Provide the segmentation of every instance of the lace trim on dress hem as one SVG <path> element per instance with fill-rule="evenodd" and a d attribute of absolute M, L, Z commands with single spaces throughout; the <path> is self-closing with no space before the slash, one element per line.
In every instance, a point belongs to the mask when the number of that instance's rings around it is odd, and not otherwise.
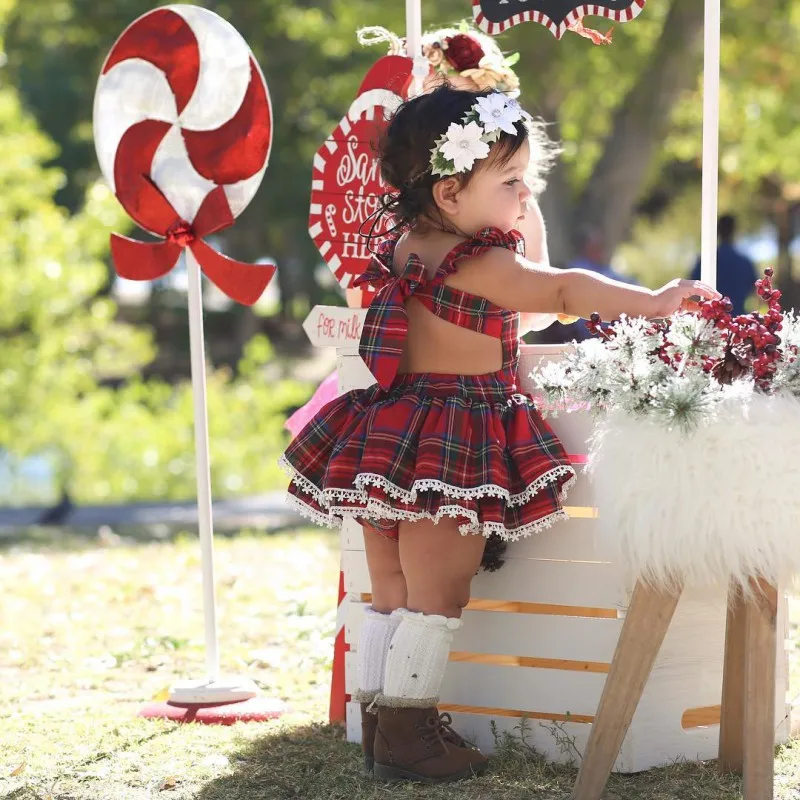
<path fill-rule="evenodd" d="M 328 507 L 334 500 L 343 500 L 364 505 L 370 500 L 364 487 L 371 485 L 382 489 L 391 497 L 406 505 L 414 505 L 420 491 L 437 491 L 449 498 L 462 499 L 479 499 L 483 497 L 494 497 L 503 498 L 510 507 L 521 506 L 530 501 L 542 488 L 563 476 L 571 476 L 559 494 L 559 501 L 564 499 L 568 490 L 573 486 L 577 478 L 575 471 L 571 466 L 559 465 L 548 471 L 538 478 L 521 493 L 512 494 L 505 488 L 495 484 L 486 484 L 478 487 L 466 488 L 459 487 L 434 479 L 422 479 L 414 481 L 410 490 L 405 490 L 393 483 L 383 476 L 373 473 L 359 473 L 354 480 L 354 489 L 335 488 L 321 490 L 293 467 L 283 455 L 279 461 L 279 465 L 296 484 L 307 494 L 313 497 L 318 504 Z"/>
<path fill-rule="evenodd" d="M 457 505 L 442 506 L 436 514 L 396 509 L 372 498 L 364 508 L 360 508 L 330 506 L 327 515 L 316 510 L 294 495 L 287 495 L 288 504 L 302 515 L 319 525 L 334 528 L 340 528 L 345 518 L 359 519 L 384 519 L 414 521 L 428 519 L 437 524 L 444 516 L 452 518 L 464 517 L 469 521 L 459 526 L 459 532 L 463 535 L 481 535 L 487 538 L 495 534 L 505 541 L 515 541 L 540 532 L 560 521 L 568 519 L 567 513 L 560 509 L 538 520 L 513 529 L 508 529 L 503 523 L 491 521 L 481 523 L 475 512 Z"/>

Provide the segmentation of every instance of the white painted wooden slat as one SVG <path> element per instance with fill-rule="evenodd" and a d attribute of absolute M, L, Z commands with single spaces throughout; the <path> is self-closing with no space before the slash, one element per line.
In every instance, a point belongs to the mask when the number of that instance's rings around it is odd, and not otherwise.
<path fill-rule="evenodd" d="M 566 605 L 596 608 L 621 609 L 627 607 L 628 594 L 621 582 L 617 569 L 609 564 L 562 562 L 509 558 L 501 570 L 495 573 L 480 572 L 472 582 L 472 596 L 483 599 Z M 343 556 L 346 592 L 367 593 L 371 591 L 365 555 L 362 551 L 344 551 Z"/>
<path fill-rule="evenodd" d="M 344 519 L 340 534 L 340 546 L 342 551 L 347 550 L 364 550 L 362 526 L 353 519 Z"/>
<path fill-rule="evenodd" d="M 524 614 L 468 610 L 463 613 L 464 627 L 455 634 L 452 647 L 454 651 L 588 662 L 610 663 L 623 620 Z M 351 603 L 346 622 L 346 640 L 356 650 L 364 615 L 364 604 Z"/>
<path fill-rule="evenodd" d="M 605 679 L 604 674 L 545 669 L 534 669 L 462 662 L 449 662 L 440 694 L 441 704 L 447 704 L 514 709 L 522 711 L 560 714 L 591 715 L 595 713 Z M 346 653 L 347 672 L 346 689 L 349 695 L 356 689 L 356 652 Z"/>
<path fill-rule="evenodd" d="M 362 738 L 361 733 L 361 719 L 360 704 L 349 700 L 346 705 L 346 733 L 347 741 L 360 743 Z"/>
<path fill-rule="evenodd" d="M 349 355 L 337 354 L 337 368 L 339 389 L 342 393 L 348 391 L 367 388 L 376 381 L 359 355 Z"/>

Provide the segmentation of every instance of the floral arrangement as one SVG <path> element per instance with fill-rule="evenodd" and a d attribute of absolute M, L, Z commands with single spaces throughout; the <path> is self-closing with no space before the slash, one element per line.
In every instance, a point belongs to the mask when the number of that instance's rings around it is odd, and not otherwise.
<path fill-rule="evenodd" d="M 603 414 L 619 410 L 634 417 L 655 419 L 668 427 L 692 430 L 713 418 L 724 400 L 745 399 L 753 393 L 770 395 L 782 392 L 800 398 L 800 318 L 793 312 L 782 312 L 779 292 L 772 287 L 773 270 L 767 269 L 764 278 L 756 282 L 757 295 L 767 306 L 766 312 L 734 316 L 728 299 L 703 301 L 697 313 L 681 313 L 663 321 L 623 318 L 607 327 L 595 313 L 588 324 L 595 338 L 576 344 L 575 349 L 559 362 L 549 362 L 531 375 L 553 409 L 569 404 L 588 404 L 592 411 Z"/>
<path fill-rule="evenodd" d="M 486 158 L 489 154 L 491 144 L 499 139 L 501 132 L 516 135 L 515 123 L 531 119 L 530 115 L 522 109 L 517 101 L 499 92 L 495 92 L 485 97 L 480 97 L 462 119 L 462 123 L 451 123 L 446 132 L 436 140 L 435 146 L 431 149 L 431 167 L 433 175 L 447 176 L 471 170 L 476 160 Z"/>
<path fill-rule="evenodd" d="M 472 79 L 480 88 L 490 88 L 509 93 L 519 92 L 519 80 L 511 68 L 519 59 L 518 52 L 506 57 L 492 53 L 487 53 L 477 38 L 469 33 L 463 31 L 451 36 L 444 36 L 432 43 L 423 45 L 423 53 L 433 69 L 447 76 L 455 74 Z"/>

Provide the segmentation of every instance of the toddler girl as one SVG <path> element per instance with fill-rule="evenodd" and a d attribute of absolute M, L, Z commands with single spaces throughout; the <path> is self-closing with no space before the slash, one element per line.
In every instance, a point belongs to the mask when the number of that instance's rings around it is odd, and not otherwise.
<path fill-rule="evenodd" d="M 559 270 L 526 260 L 518 227 L 526 221 L 530 191 L 524 179 L 529 168 L 531 119 L 514 100 L 499 91 L 464 91 L 444 85 L 405 103 L 392 117 L 379 152 L 384 182 L 398 189 L 389 202 L 399 228 L 381 247 L 361 281 L 378 287 L 364 324 L 359 352 L 377 381 L 371 388 L 347 393 L 325 406 L 296 437 L 281 460 L 291 477 L 290 500 L 295 507 L 317 523 L 337 527 L 348 517 L 362 522 L 373 600 L 366 614 L 358 650 L 358 699 L 361 703 L 365 762 L 380 779 L 438 782 L 476 775 L 486 768 L 486 758 L 451 728 L 449 716 L 435 708 L 453 637 L 470 596 L 471 579 L 479 568 L 488 535 L 512 541 L 537 532 L 566 517 L 561 504 L 575 473 L 561 444 L 517 384 L 519 313 L 559 313 L 613 319 L 621 315 L 663 317 L 693 305 L 691 297 L 718 297 L 717 293 L 696 281 L 676 280 L 655 291 L 629 286 L 579 270 Z"/>

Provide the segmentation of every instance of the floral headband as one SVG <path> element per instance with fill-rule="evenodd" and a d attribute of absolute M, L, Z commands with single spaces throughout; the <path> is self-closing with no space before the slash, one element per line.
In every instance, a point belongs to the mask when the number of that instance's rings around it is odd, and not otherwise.
<path fill-rule="evenodd" d="M 519 79 L 511 68 L 519 59 L 519 52 L 506 57 L 485 53 L 479 41 L 467 33 L 459 33 L 429 44 L 423 45 L 423 54 L 434 69 L 446 76 L 456 74 L 466 78 L 471 78 L 480 88 L 490 88 L 505 92 L 518 92 L 520 84 Z"/>
<path fill-rule="evenodd" d="M 495 92 L 487 96 L 477 98 L 475 103 L 462 119 L 462 124 L 451 123 L 446 133 L 439 137 L 431 151 L 432 155 L 430 163 L 432 174 L 444 177 L 471 170 L 476 160 L 486 158 L 489 154 L 491 145 L 499 139 L 502 131 L 514 135 L 518 133 L 514 123 L 531 120 L 531 116 L 516 101 L 500 92 Z"/>

